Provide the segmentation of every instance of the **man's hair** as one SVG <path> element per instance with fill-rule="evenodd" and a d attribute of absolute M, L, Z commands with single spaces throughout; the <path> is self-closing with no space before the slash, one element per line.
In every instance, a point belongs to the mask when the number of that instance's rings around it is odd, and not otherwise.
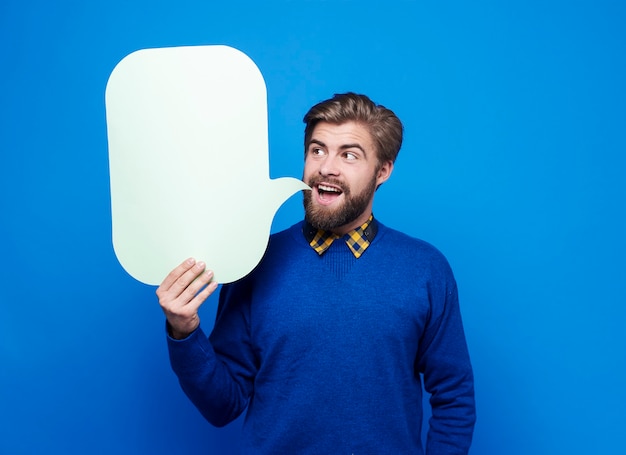
<path fill-rule="evenodd" d="M 390 110 L 381 105 L 375 104 L 371 99 L 364 95 L 349 92 L 344 94 L 336 94 L 330 99 L 321 102 L 312 107 L 303 118 L 305 125 L 305 153 L 315 126 L 320 122 L 326 122 L 334 124 L 340 124 L 351 121 L 361 124 L 367 128 L 375 144 L 379 164 L 389 161 L 394 162 L 401 147 L 403 136 L 403 125 L 397 116 Z"/>

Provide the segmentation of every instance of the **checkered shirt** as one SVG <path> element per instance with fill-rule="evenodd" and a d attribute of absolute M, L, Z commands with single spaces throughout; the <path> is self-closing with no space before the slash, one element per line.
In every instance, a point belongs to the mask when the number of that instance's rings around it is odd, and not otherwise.
<path fill-rule="evenodd" d="M 367 221 L 362 225 L 343 236 L 347 245 L 357 259 L 361 256 L 368 247 L 375 236 L 377 231 L 377 224 L 374 219 L 372 214 Z M 311 247 L 320 255 L 324 253 L 336 239 L 342 237 L 334 233 L 315 228 L 307 223 L 304 229 L 305 236 Z"/>

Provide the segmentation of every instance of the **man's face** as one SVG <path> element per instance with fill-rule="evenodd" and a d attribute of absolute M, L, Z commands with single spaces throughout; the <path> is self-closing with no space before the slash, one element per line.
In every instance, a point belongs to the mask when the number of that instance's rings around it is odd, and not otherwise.
<path fill-rule="evenodd" d="M 393 162 L 379 163 L 374 143 L 367 128 L 358 123 L 350 121 L 340 124 L 321 122 L 316 125 L 307 146 L 303 179 L 313 190 L 304 192 L 305 218 L 315 227 L 331 231 L 342 235 L 363 224 L 369 217 L 372 211 L 374 193 L 378 185 L 382 184 L 390 175 L 393 168 Z"/>

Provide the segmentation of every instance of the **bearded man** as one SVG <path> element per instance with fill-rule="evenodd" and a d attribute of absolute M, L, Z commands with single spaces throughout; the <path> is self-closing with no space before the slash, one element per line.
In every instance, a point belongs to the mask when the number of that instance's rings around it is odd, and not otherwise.
<path fill-rule="evenodd" d="M 383 225 L 372 214 L 375 190 L 390 177 L 402 142 L 403 125 L 394 113 L 365 96 L 346 92 L 313 106 L 305 116 L 305 161 L 303 179 L 312 189 L 304 194 L 305 220 L 282 232 L 272 235 L 264 258 L 253 272 L 237 282 L 222 286 L 214 329 L 208 339 L 200 327 L 198 308 L 217 287 L 205 263 L 189 259 L 172 271 L 156 291 L 167 320 L 168 342 L 171 364 L 185 393 L 209 422 L 222 427 L 246 411 L 241 443 L 244 454 L 467 454 L 471 442 L 475 417 L 473 376 L 460 315 L 456 283 L 446 259 L 432 246 Z M 432 411 L 426 443 L 422 443 L 422 386 L 429 392 Z"/>

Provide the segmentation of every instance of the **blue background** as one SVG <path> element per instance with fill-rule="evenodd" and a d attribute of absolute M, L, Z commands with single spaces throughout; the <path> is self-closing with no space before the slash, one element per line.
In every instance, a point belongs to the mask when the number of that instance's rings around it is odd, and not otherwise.
<path fill-rule="evenodd" d="M 112 248 L 104 92 L 109 73 L 124 56 L 140 48 L 221 43 L 241 49 L 259 65 L 268 88 L 271 177 L 302 175 L 302 116 L 310 105 L 339 91 L 360 91 L 395 110 L 405 123 L 406 139 L 391 180 L 379 190 L 374 211 L 384 223 L 436 244 L 450 260 L 459 282 L 466 330 L 475 370 L 479 414 L 472 454 L 626 454 L 626 308 L 626 32 L 626 6 L 619 0 L 528 1 L 517 4 L 493 1 L 279 2 L 123 1 L 3 1 L 0 5 L 1 92 L 0 99 L 0 247 L 3 269 L 0 275 L 0 454 L 109 454 L 230 453 L 237 444 L 238 422 L 220 431 L 209 426 L 186 400 L 169 368 L 161 313 L 152 288 L 134 281 L 120 268 Z M 278 211 L 273 230 L 286 227 L 302 217 L 300 197 L 295 195 Z M 205 328 L 210 330 L 216 303 L 214 297 L 201 309 Z"/>

